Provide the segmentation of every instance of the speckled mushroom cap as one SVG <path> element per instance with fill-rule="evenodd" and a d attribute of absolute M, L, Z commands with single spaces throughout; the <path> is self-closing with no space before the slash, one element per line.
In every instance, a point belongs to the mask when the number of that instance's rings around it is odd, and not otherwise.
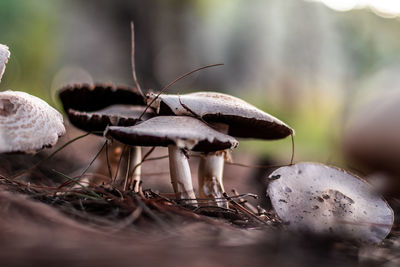
<path fill-rule="evenodd" d="M 360 242 L 377 243 L 383 240 L 390 232 L 394 218 L 393 211 L 384 199 L 373 190 L 371 186 L 359 178 L 351 174 L 335 168 L 316 163 L 300 163 L 293 165 L 279 168 L 269 176 L 270 181 L 267 192 L 278 215 L 292 230 L 305 230 L 318 233 L 332 234 L 347 239 Z"/>
<path fill-rule="evenodd" d="M 45 147 L 54 145 L 57 141 L 59 136 L 63 135 L 65 132 L 62 115 L 44 101 L 36 97 L 23 92 L 13 91 L 0 92 L 0 153 L 15 152 L 21 152 L 32 153 Z"/>
<path fill-rule="evenodd" d="M 63 105 L 63 107 L 66 112 L 70 109 L 81 111 L 94 111 L 102 109 L 112 105 L 120 104 L 139 105 L 145 105 L 145 100 L 140 93 L 137 88 L 119 85 L 118 86 L 101 84 L 95 84 L 91 85 L 87 84 L 75 84 L 71 85 L 67 85 L 61 89 L 59 95 Z"/>
<path fill-rule="evenodd" d="M 0 82 L 5 70 L 6 63 L 7 63 L 10 56 L 10 53 L 8 47 L 4 45 L 0 44 Z"/>
<path fill-rule="evenodd" d="M 68 116 L 72 124 L 81 129 L 87 131 L 104 131 L 105 128 L 110 125 L 113 126 L 132 126 L 137 123 L 139 118 L 145 110 L 146 106 L 119 105 L 113 105 L 106 108 L 97 111 L 91 112 L 78 111 L 73 109 L 68 109 Z M 148 109 L 144 114 L 140 120 L 146 120 L 154 116 L 152 110 Z"/>
<path fill-rule="evenodd" d="M 158 114 L 165 115 L 175 115 L 198 116 L 208 122 L 216 122 L 228 124 L 229 128 L 228 134 L 232 136 L 246 138 L 271 139 L 280 139 L 294 133 L 294 130 L 278 119 L 246 102 L 238 98 L 225 94 L 214 92 L 198 92 L 184 95 L 160 95 L 154 105 Z M 154 98 L 154 94 L 150 94 L 148 102 Z"/>
<path fill-rule="evenodd" d="M 105 135 L 110 136 L 123 143 L 135 146 L 166 146 L 174 144 L 183 149 L 187 149 L 195 151 L 210 152 L 222 150 L 236 147 L 238 143 L 236 139 L 228 135 L 218 132 L 197 119 L 186 116 L 161 116 L 152 118 L 137 125 L 129 127 L 122 127 L 112 126 L 107 128 Z"/>

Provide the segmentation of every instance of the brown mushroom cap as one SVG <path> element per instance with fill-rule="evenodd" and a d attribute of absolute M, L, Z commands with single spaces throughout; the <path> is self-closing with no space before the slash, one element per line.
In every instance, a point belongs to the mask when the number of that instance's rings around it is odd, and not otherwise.
<path fill-rule="evenodd" d="M 8 47 L 4 45 L 0 44 L 0 82 L 5 70 L 6 63 L 7 63 L 10 56 L 10 53 Z"/>
<path fill-rule="evenodd" d="M 206 124 L 192 117 L 184 116 L 161 116 L 152 118 L 137 125 L 129 127 L 124 127 L 112 126 L 107 128 L 105 135 L 110 136 L 124 143 L 135 146 L 166 146 L 174 144 L 183 149 L 189 149 L 194 151 L 209 152 L 223 150 L 236 147 L 238 143 L 236 139 L 228 135 L 219 132 L 206 125 Z"/>
<path fill-rule="evenodd" d="M 81 129 L 87 131 L 104 131 L 108 125 L 117 126 L 131 126 L 135 125 L 138 121 L 138 119 L 144 111 L 146 107 L 144 106 L 120 105 L 113 105 L 106 108 L 97 111 L 91 112 L 77 111 L 79 110 L 69 109 L 67 114 L 72 124 Z M 142 117 L 143 121 L 152 117 L 153 117 L 154 113 L 148 109 Z"/>
<path fill-rule="evenodd" d="M 119 86 L 99 84 L 90 85 L 86 84 L 76 84 L 72 85 L 68 85 L 61 89 L 59 95 L 66 113 L 70 109 L 82 111 L 96 111 L 112 105 L 119 104 L 141 105 L 145 105 L 145 101 L 137 88 L 118 85 Z"/>
<path fill-rule="evenodd" d="M 21 152 L 32 153 L 45 147 L 54 145 L 57 141 L 59 136 L 63 135 L 65 132 L 62 115 L 44 101 L 36 97 L 23 92 L 11 91 L 0 92 L 0 153 L 17 152 Z"/>
<path fill-rule="evenodd" d="M 200 92 L 182 95 L 160 95 L 156 102 L 157 113 L 163 115 L 175 115 L 198 116 L 208 122 L 224 123 L 229 125 L 229 129 L 228 134 L 232 136 L 246 138 L 271 139 L 278 139 L 286 137 L 294 133 L 294 130 L 278 119 L 246 102 L 238 98 L 225 94 L 214 92 Z M 153 99 L 152 94 L 148 98 Z"/>
<path fill-rule="evenodd" d="M 361 164 L 364 171 L 371 172 L 382 172 L 399 177 L 400 173 L 400 92 L 398 91 L 388 92 L 382 93 L 350 115 L 346 126 L 344 130 L 344 151 L 347 158 Z"/>

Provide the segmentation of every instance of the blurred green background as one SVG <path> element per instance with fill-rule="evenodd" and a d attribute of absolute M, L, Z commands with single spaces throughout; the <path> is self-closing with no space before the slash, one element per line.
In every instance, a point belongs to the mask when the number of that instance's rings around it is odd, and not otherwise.
<path fill-rule="evenodd" d="M 201 90 L 211 90 L 229 93 L 242 98 L 285 121 L 296 130 L 296 160 L 310 160 L 339 164 L 343 163 L 340 137 L 350 112 L 378 91 L 396 87 L 400 58 L 400 30 L 395 1 L 383 1 L 394 3 L 393 10 L 380 9 L 367 1 L 328 1 L 278 0 L 221 0 L 217 1 L 205 0 L 180 1 L 174 0 L 123 1 L 89 0 L 83 1 L 73 0 L 1 0 L 0 5 L 0 43 L 9 45 L 12 55 L 1 84 L 1 90 L 8 89 L 26 91 L 43 98 L 57 107 L 55 92 L 62 85 L 73 82 L 107 82 L 132 84 L 130 64 L 130 20 L 134 20 L 136 27 L 136 61 L 139 80 L 143 88 L 157 90 L 181 74 L 203 65 L 224 62 L 225 66 L 207 70 L 197 73 L 175 85 L 169 92 L 174 93 L 183 93 Z M 286 162 L 290 159 L 291 147 L 289 138 L 281 141 L 271 142 L 250 141 L 241 143 L 241 150 L 270 156 Z"/>

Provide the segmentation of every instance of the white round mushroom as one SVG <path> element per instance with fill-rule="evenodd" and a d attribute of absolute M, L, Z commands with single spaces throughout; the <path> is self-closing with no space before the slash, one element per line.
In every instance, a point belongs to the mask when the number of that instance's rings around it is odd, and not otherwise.
<path fill-rule="evenodd" d="M 269 176 L 270 182 L 267 191 L 273 206 L 279 216 L 289 229 L 310 231 L 315 233 L 330 234 L 358 242 L 377 243 L 383 240 L 390 232 L 394 218 L 393 211 L 384 199 L 374 191 L 370 185 L 356 176 L 335 168 L 316 163 L 299 163 L 294 165 L 279 168 Z"/>
<path fill-rule="evenodd" d="M 7 63 L 10 56 L 10 53 L 8 47 L 4 45 L 0 44 L 0 82 L 5 70 L 6 63 Z"/>
<path fill-rule="evenodd" d="M 17 152 L 33 153 L 45 147 L 53 146 L 57 141 L 59 136 L 63 135 L 65 132 L 62 115 L 44 101 L 25 92 L 11 91 L 0 92 L 0 153 Z"/>

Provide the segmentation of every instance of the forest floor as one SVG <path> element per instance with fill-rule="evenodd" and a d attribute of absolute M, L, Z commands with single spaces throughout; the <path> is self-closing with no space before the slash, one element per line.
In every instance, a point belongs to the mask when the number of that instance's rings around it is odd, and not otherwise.
<path fill-rule="evenodd" d="M 118 190 L 108 185 L 86 186 L 72 186 L 68 179 L 54 179 L 55 174 L 52 170 L 74 168 L 62 166 L 63 160 L 51 161 L 29 174 L 29 180 L 16 178 L 5 171 L 12 169 L 13 173 L 26 168 L 26 156 L 1 156 L 3 170 L 0 174 L 0 266 L 130 266 L 135 265 L 148 266 L 243 266 L 247 265 L 260 266 L 383 266 L 400 266 L 400 231 L 398 215 L 389 236 L 379 245 L 358 245 L 329 236 L 289 232 L 265 202 L 265 196 L 259 196 L 258 200 L 251 199 L 254 194 L 231 195 L 227 199 L 230 208 L 183 206 L 176 202 L 171 194 L 162 194 L 160 190 L 146 189 L 138 193 Z M 388 201 L 397 215 L 400 208 L 400 199 L 393 198 Z M 246 203 L 246 199 L 255 206 L 259 204 L 266 209 L 255 213 Z"/>

